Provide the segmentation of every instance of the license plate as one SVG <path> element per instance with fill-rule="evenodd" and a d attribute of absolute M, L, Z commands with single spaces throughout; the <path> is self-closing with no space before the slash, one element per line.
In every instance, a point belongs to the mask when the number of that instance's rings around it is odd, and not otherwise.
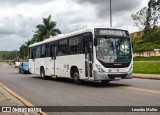
<path fill-rule="evenodd" d="M 115 80 L 121 80 L 121 77 L 115 77 Z"/>

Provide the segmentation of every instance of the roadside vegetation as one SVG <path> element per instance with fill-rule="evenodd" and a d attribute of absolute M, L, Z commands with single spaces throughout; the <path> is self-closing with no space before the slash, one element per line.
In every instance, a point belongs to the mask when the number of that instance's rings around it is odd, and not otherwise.
<path fill-rule="evenodd" d="M 134 57 L 133 60 L 137 62 L 134 62 L 133 66 L 134 70 L 134 73 L 149 74 L 160 74 L 160 56 L 145 57 L 137 56 L 138 57 Z M 154 61 L 158 61 L 159 62 L 154 62 Z"/>
<path fill-rule="evenodd" d="M 140 35 L 136 35 L 135 37 L 132 37 L 132 41 L 134 45 L 134 47 L 133 51 L 136 52 L 153 51 L 155 49 L 160 49 L 160 29 L 159 25 L 160 21 L 159 22 L 160 12 L 160 0 L 149 0 L 148 5 L 148 7 L 145 7 L 143 8 L 139 11 L 134 14 L 131 15 L 132 18 L 134 22 L 134 25 L 140 29 L 141 30 L 143 31 L 139 31 L 144 34 Z"/>
<path fill-rule="evenodd" d="M 133 52 L 141 52 L 150 51 L 154 51 L 154 49 L 160 49 L 160 29 L 159 25 L 160 9 L 160 0 L 149 0 L 148 5 L 148 6 L 143 8 L 137 12 L 131 15 L 132 18 L 134 22 L 134 25 L 140 29 L 142 34 L 138 34 L 134 37 L 132 37 L 132 41 L 134 45 Z M 134 73 L 151 74 L 160 74 L 160 62 L 153 62 L 155 61 L 159 61 L 160 59 L 160 57 L 134 57 L 134 61 L 154 61 L 152 62 L 134 62 Z"/>
<path fill-rule="evenodd" d="M 134 57 L 133 60 L 136 61 L 160 61 L 160 56 L 153 56 L 149 57 L 137 56 L 138 57 Z"/>
<path fill-rule="evenodd" d="M 16 58 L 17 58 L 19 52 L 15 51 L 0 51 L 0 61 L 8 60 L 12 60 Z"/>
<path fill-rule="evenodd" d="M 160 62 L 134 62 L 134 73 L 151 74 L 160 74 Z"/>
<path fill-rule="evenodd" d="M 36 27 L 36 30 L 32 38 L 24 43 L 24 44 L 21 45 L 19 49 L 20 49 L 19 54 L 20 59 L 24 59 L 25 60 L 28 56 L 28 49 L 29 45 L 37 42 L 43 41 L 45 39 L 49 39 L 49 37 L 59 35 L 57 34 L 61 34 L 61 31 L 57 28 L 56 27 L 56 22 L 52 21 L 52 18 L 50 14 L 47 18 L 43 18 L 43 22 L 42 24 L 38 24 Z"/>
<path fill-rule="evenodd" d="M 156 34 L 159 34 L 156 39 L 149 40 L 148 38 L 148 40 L 144 40 L 143 37 L 135 37 L 134 40 L 133 44 L 134 44 L 133 52 L 141 52 L 150 51 L 154 51 L 154 49 L 160 49 L 160 27 L 159 29 L 159 33 Z"/>

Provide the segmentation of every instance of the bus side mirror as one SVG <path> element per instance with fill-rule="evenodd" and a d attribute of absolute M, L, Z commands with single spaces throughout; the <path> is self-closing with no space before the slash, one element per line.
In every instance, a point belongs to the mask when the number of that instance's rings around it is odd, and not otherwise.
<path fill-rule="evenodd" d="M 94 46 L 97 46 L 97 39 L 94 39 Z"/>

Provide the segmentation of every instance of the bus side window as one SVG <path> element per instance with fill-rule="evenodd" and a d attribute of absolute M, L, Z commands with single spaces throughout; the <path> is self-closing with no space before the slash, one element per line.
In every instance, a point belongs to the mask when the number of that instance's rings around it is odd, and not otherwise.
<path fill-rule="evenodd" d="M 37 46 L 36 51 L 36 58 L 40 58 L 41 56 L 41 46 Z"/>
<path fill-rule="evenodd" d="M 52 46 L 52 53 L 53 57 L 56 57 L 56 51 L 55 50 L 56 46 Z"/>
<path fill-rule="evenodd" d="M 75 54 L 76 54 L 75 47 L 74 48 L 75 44 L 75 39 L 74 38 L 70 38 L 69 41 L 69 54 L 72 54 L 70 55 Z"/>
<path fill-rule="evenodd" d="M 61 39 L 58 43 L 57 55 L 60 56 L 68 55 L 68 40 L 66 39 L 62 40 Z"/>
<path fill-rule="evenodd" d="M 93 44 L 92 34 L 91 33 L 87 33 L 83 35 L 83 53 L 91 53 L 92 52 Z"/>
<path fill-rule="evenodd" d="M 82 41 L 82 37 L 80 34 L 79 36 L 73 37 L 69 39 L 69 54 L 81 54 L 83 52 Z"/>
<path fill-rule="evenodd" d="M 54 46 L 50 46 L 49 50 L 50 48 L 50 57 L 54 58 L 53 57 L 53 53 L 52 48 Z"/>
<path fill-rule="evenodd" d="M 30 52 L 30 59 L 35 59 L 35 49 L 31 49 Z"/>
<path fill-rule="evenodd" d="M 82 38 L 82 35 L 78 36 L 78 38 L 76 40 L 77 52 L 79 54 L 83 53 Z"/>
<path fill-rule="evenodd" d="M 50 45 L 50 56 L 53 60 L 53 56 L 55 59 L 56 55 L 56 46 L 52 45 L 51 47 Z"/>
<path fill-rule="evenodd" d="M 31 54 L 32 56 L 32 50 L 33 49 L 29 48 L 29 59 L 33 59 L 32 58 Z"/>
<path fill-rule="evenodd" d="M 45 53 L 47 58 L 48 56 L 49 58 L 49 47 L 48 49 L 49 45 L 50 44 L 46 44 Z"/>
<path fill-rule="evenodd" d="M 46 45 L 44 45 L 46 44 L 42 45 L 41 52 L 41 58 L 46 57 Z"/>
<path fill-rule="evenodd" d="M 30 56 L 31 59 L 34 59 L 33 53 L 33 49 L 31 49 Z"/>

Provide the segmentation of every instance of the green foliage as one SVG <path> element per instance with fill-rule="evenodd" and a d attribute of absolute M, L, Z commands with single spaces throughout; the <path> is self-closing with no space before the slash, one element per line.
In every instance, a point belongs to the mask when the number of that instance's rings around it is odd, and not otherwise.
<path fill-rule="evenodd" d="M 144 29 L 145 28 L 145 24 L 147 15 L 147 9 L 149 8 L 145 7 L 143 8 L 134 14 L 131 15 L 132 18 L 134 22 L 133 21 L 134 26 L 139 27 L 137 28 Z"/>
<path fill-rule="evenodd" d="M 132 43 L 142 43 L 143 41 L 142 37 L 140 36 L 136 36 L 138 37 L 134 37 L 132 41 L 134 42 Z"/>
<path fill-rule="evenodd" d="M 158 34 L 160 34 L 157 31 L 159 23 L 160 11 L 160 0 L 149 0 L 148 5 L 148 7 L 145 7 L 143 8 L 135 14 L 132 14 L 131 16 L 134 21 L 134 25 L 138 27 L 140 27 L 140 29 L 143 29 L 144 34 L 142 38 L 143 39 L 146 41 L 151 40 L 153 40 L 159 38 Z"/>
<path fill-rule="evenodd" d="M 15 51 L 0 51 L 0 60 L 12 60 L 18 57 L 19 52 Z"/>
<path fill-rule="evenodd" d="M 134 57 L 133 60 L 136 61 L 160 61 L 160 56 L 153 56 L 149 57 L 137 56 L 138 57 Z"/>
<path fill-rule="evenodd" d="M 43 24 L 40 24 L 36 26 L 37 30 L 36 33 L 39 37 L 39 41 L 43 41 L 41 40 L 46 39 L 50 37 L 51 36 L 56 36 L 57 34 L 61 34 L 61 31 L 58 29 L 54 27 L 56 27 L 56 23 L 53 21 L 51 21 L 51 16 L 50 14 L 48 18 L 43 18 Z"/>
<path fill-rule="evenodd" d="M 148 35 L 151 39 L 140 37 L 136 37 L 132 39 L 134 39 L 133 43 L 134 45 L 133 52 L 140 52 L 149 51 L 153 51 L 155 49 L 160 49 L 160 28 L 157 28 L 155 32 L 154 31 L 154 35 L 152 34 Z"/>
<path fill-rule="evenodd" d="M 157 12 L 156 8 L 157 4 L 155 0 L 150 0 L 148 3 L 148 9 L 146 13 L 147 13 L 147 15 L 146 20 L 144 24 L 145 26 L 144 30 L 144 34 L 143 38 L 151 40 L 154 35 L 154 32 L 156 28 L 156 23 L 158 26 L 157 21 L 156 13 L 157 15 L 156 11 Z"/>
<path fill-rule="evenodd" d="M 20 50 L 19 54 L 20 53 L 19 57 L 22 59 L 26 60 L 28 55 L 28 45 L 25 44 L 21 45 Z"/>
<path fill-rule="evenodd" d="M 43 41 L 45 39 L 49 38 L 51 36 L 55 36 L 61 33 L 61 32 L 60 30 L 56 28 L 56 24 L 55 22 L 51 20 L 51 16 L 50 14 L 48 18 L 43 18 L 43 24 L 40 24 L 36 26 L 37 29 L 31 40 L 29 40 L 20 46 L 20 58 L 23 59 L 27 59 L 28 53 L 28 49 L 29 45 L 30 45 L 37 42 Z"/>
<path fill-rule="evenodd" d="M 160 62 L 134 62 L 134 66 L 133 64 L 134 69 L 134 73 L 138 73 L 151 74 L 160 74 Z"/>
<path fill-rule="evenodd" d="M 153 51 L 155 49 L 160 49 L 160 40 L 157 40 L 153 41 L 149 41 L 145 42 L 147 41 L 143 42 L 135 42 L 134 45 L 133 52 L 140 52 L 149 51 Z"/>

